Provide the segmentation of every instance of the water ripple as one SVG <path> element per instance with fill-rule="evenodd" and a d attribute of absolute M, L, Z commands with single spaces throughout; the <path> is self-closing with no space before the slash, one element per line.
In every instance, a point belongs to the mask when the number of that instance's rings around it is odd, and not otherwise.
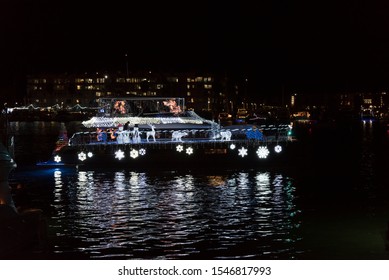
<path fill-rule="evenodd" d="M 162 176 L 153 176 L 149 174 L 125 171 L 108 173 L 99 173 L 95 171 L 79 171 L 71 176 L 64 176 L 59 172 L 52 174 L 55 182 L 53 192 L 54 198 L 52 205 L 56 210 L 53 221 L 64 226 L 51 226 L 58 238 L 67 239 L 66 247 L 62 242 L 56 247 L 58 254 L 66 252 L 69 246 L 90 258 L 136 258 L 172 259 L 189 258 L 262 258 L 290 258 L 296 254 L 296 250 L 289 244 L 297 240 L 296 228 L 299 223 L 296 210 L 293 184 L 290 179 L 280 174 L 253 172 L 239 172 L 228 174 L 197 177 L 186 174 L 167 173 Z"/>

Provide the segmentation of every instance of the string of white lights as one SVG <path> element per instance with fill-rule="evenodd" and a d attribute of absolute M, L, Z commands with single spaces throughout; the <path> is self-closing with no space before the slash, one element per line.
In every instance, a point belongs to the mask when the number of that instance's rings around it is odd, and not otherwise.
<path fill-rule="evenodd" d="M 115 127 L 121 124 L 123 125 L 128 122 L 132 126 L 137 125 L 160 124 L 171 124 L 175 123 L 184 124 L 203 124 L 202 120 L 190 118 L 180 117 L 172 117 L 166 118 L 158 117 L 160 118 L 150 117 L 117 117 L 113 118 L 99 117 L 94 117 L 89 120 L 81 122 L 86 128 L 97 127 Z"/>

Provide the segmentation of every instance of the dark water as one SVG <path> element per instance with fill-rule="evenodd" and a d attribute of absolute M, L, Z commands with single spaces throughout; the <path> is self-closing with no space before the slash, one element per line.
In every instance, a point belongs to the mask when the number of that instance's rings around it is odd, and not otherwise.
<path fill-rule="evenodd" d="M 386 127 L 381 125 L 329 126 L 295 129 L 300 141 L 292 146 L 291 158 L 286 165 L 247 169 L 209 168 L 170 170 L 167 166 L 160 170 L 78 170 L 74 168 L 58 169 L 40 169 L 33 166 L 36 161 L 45 160 L 50 156 L 61 125 L 55 122 L 31 122 L 27 123 L 11 123 L 15 136 L 15 159 L 19 167 L 11 173 L 11 183 L 22 183 L 23 187 L 14 191 L 15 203 L 22 208 L 42 208 L 48 221 L 48 232 L 51 251 L 42 258 L 69 259 L 254 259 L 388 259 L 389 255 L 385 248 L 386 229 L 389 218 L 389 182 L 388 177 L 389 139 Z M 69 132 L 76 128 L 77 123 L 68 125 Z"/>

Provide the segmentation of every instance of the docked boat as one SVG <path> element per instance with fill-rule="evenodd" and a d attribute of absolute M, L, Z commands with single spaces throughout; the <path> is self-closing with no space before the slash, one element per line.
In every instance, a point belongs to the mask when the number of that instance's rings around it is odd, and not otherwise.
<path fill-rule="evenodd" d="M 83 128 L 68 138 L 65 129 L 61 134 L 50 160 L 37 164 L 42 165 L 62 165 L 115 167 L 120 165 L 131 168 L 140 166 L 154 167 L 169 166 L 174 164 L 182 166 L 193 164 L 202 166 L 209 165 L 259 164 L 272 158 L 276 159 L 281 155 L 286 147 L 293 139 L 291 135 L 291 127 L 289 123 L 281 123 L 261 125 L 239 125 L 221 126 L 215 121 L 202 118 L 193 111 L 185 110 L 185 98 L 173 98 L 128 97 L 124 98 L 103 98 L 99 100 L 99 108 L 95 117 L 82 122 Z"/>

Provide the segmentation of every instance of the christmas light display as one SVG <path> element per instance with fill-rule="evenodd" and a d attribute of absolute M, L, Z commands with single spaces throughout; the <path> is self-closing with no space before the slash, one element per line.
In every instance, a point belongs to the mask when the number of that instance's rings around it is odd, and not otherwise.
<path fill-rule="evenodd" d="M 86 154 L 84 152 L 80 152 L 78 155 L 78 159 L 81 161 L 82 161 L 86 160 Z"/>
<path fill-rule="evenodd" d="M 268 148 L 264 146 L 260 146 L 257 150 L 257 152 L 256 152 L 259 158 L 267 158 L 267 157 L 269 153 L 269 152 Z"/>
<path fill-rule="evenodd" d="M 115 153 L 115 158 L 117 158 L 119 160 L 123 159 L 125 156 L 123 151 L 119 149 L 119 151 L 118 149 Z"/>
<path fill-rule="evenodd" d="M 146 149 L 142 148 L 139 150 L 139 155 L 144 156 L 146 153 Z"/>
<path fill-rule="evenodd" d="M 242 156 L 242 158 L 248 155 L 248 150 L 246 148 L 242 147 L 238 150 L 239 157 L 240 156 Z"/>
<path fill-rule="evenodd" d="M 57 154 L 54 158 L 54 161 L 58 163 L 61 162 L 61 157 L 58 155 Z"/>
<path fill-rule="evenodd" d="M 139 152 L 135 149 L 132 149 L 130 153 L 130 157 L 134 158 L 134 159 L 138 157 L 139 156 Z"/>
<path fill-rule="evenodd" d="M 193 154 L 193 148 L 192 147 L 188 147 L 186 150 L 186 153 L 189 155 Z"/>

